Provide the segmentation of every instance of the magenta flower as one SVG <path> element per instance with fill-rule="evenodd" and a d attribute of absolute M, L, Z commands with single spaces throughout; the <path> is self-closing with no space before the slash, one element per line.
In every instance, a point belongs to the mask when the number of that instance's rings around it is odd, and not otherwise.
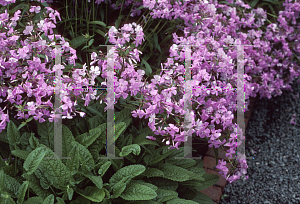
<path fill-rule="evenodd" d="M 146 138 L 152 140 L 156 140 L 156 138 L 152 136 L 146 136 Z"/>

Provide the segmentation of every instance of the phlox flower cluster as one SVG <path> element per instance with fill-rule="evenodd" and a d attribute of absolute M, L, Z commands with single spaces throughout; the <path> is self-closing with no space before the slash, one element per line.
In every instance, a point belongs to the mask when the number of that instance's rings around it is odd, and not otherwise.
<path fill-rule="evenodd" d="M 20 33 L 15 30 L 16 22 L 19 18 L 20 10 L 16 11 L 13 17 L 9 19 L 9 15 L 7 12 L 0 14 L 0 29 L 1 33 L 0 40 L 0 70 L 1 83 L 0 92 L 0 96 L 6 98 L 6 100 L 1 99 L 1 102 L 9 102 L 18 106 L 18 113 L 14 118 L 23 119 L 27 119 L 31 116 L 40 122 L 44 122 L 47 117 L 53 120 L 54 114 L 51 115 L 47 107 L 54 108 L 49 98 L 53 94 L 53 77 L 50 76 L 56 71 L 46 68 L 54 66 L 55 49 L 54 35 L 48 35 L 48 30 L 52 34 L 52 30 L 55 26 L 52 21 L 55 21 L 56 16 L 61 20 L 58 12 L 48 7 L 46 13 L 44 13 L 45 18 L 49 14 L 50 18 L 46 18 L 34 26 L 30 21 L 22 34 L 29 37 L 21 41 Z M 75 64 L 76 55 L 76 51 L 67 44 L 62 37 L 59 42 L 63 49 L 62 55 L 64 62 L 68 61 L 69 64 Z M 6 124 L 9 120 L 7 107 L 8 103 L 1 112 L 1 130 L 5 129 Z M 40 11 L 39 7 L 32 6 L 29 11 L 39 13 Z M 42 39 L 43 33 L 47 40 Z M 27 115 L 24 109 L 29 110 Z M 57 34 L 56 39 L 61 38 Z M 52 84 L 48 85 L 46 84 L 52 81 Z M 39 58 L 44 55 L 43 59 Z M 4 113 L 5 108 L 7 114 Z"/>
<path fill-rule="evenodd" d="M 114 57 L 115 75 L 114 80 L 116 87 L 115 92 L 116 102 L 122 96 L 125 100 L 130 94 L 133 98 L 138 93 L 143 94 L 143 99 L 137 99 L 144 103 L 138 109 L 132 112 L 132 117 L 149 118 L 148 126 L 152 129 L 156 136 L 147 136 L 148 140 L 163 137 L 170 149 L 177 148 L 181 143 L 186 141 L 185 134 L 195 134 L 202 138 L 207 137 L 211 146 L 218 148 L 224 146 L 229 147 L 226 156 L 230 158 L 235 154 L 237 146 L 242 144 L 235 142 L 238 136 L 243 139 L 240 128 L 236 124 L 232 124 L 233 114 L 236 109 L 236 102 L 237 94 L 234 88 L 237 83 L 237 73 L 235 66 L 237 56 L 236 47 L 230 47 L 229 43 L 254 45 L 250 47 L 245 47 L 245 97 L 247 110 L 250 96 L 255 97 L 258 92 L 263 97 L 271 98 L 272 95 L 280 95 L 283 88 L 290 89 L 290 81 L 300 74 L 299 65 L 293 58 L 294 53 L 299 54 L 299 22 L 299 3 L 293 3 L 287 0 L 285 4 L 285 11 L 281 12 L 278 20 L 280 24 L 270 24 L 265 32 L 258 29 L 266 23 L 266 12 L 261 9 L 256 9 L 249 11 L 251 7 L 239 0 L 235 2 L 236 7 L 218 4 L 217 1 L 166 1 L 144 0 L 142 4 L 152 10 L 152 18 L 183 19 L 185 23 L 182 27 L 185 36 L 179 37 L 173 32 L 173 44 L 170 49 L 170 57 L 161 67 L 169 71 L 161 71 L 160 75 L 155 75 L 150 84 L 142 81 L 145 73 L 142 69 L 135 71 L 140 52 L 136 47 L 144 41 L 142 27 L 134 23 L 125 25 L 118 30 L 112 26 L 108 32 L 109 42 L 116 45 L 110 52 Z M 8 96 L 7 100 L 21 106 L 23 101 L 21 94 L 27 91 L 27 102 L 30 97 L 35 96 L 37 102 L 29 101 L 24 107 L 30 111 L 25 115 L 21 110 L 18 119 L 28 118 L 31 114 L 40 122 L 44 122 L 44 117 L 49 117 L 49 121 L 53 122 L 54 114 L 50 115 L 49 111 L 41 106 L 53 107 L 50 101 L 43 102 L 41 98 L 51 96 L 53 92 L 53 87 L 48 87 L 44 80 L 44 75 L 38 73 L 47 72 L 46 68 L 38 57 L 31 58 L 30 54 L 32 48 L 29 43 L 34 44 L 36 49 L 42 49 L 46 42 L 34 43 L 27 40 L 21 42 L 22 47 L 17 52 L 20 57 L 10 57 L 7 63 L 3 58 L 0 64 L 5 67 L 16 67 L 19 61 L 29 61 L 23 78 L 28 80 L 12 90 L 8 90 Z M 103 60 L 104 55 L 93 53 L 90 71 L 85 64 L 83 69 L 77 69 L 72 72 L 72 78 L 64 76 L 62 88 L 89 86 L 95 84 L 95 78 L 101 74 L 102 79 L 107 77 L 107 61 Z M 185 86 L 190 86 L 192 90 L 192 105 L 197 106 L 189 114 L 189 132 L 184 132 L 184 123 L 168 124 L 164 129 L 159 123 L 165 123 L 165 119 L 155 117 L 158 113 L 179 119 L 185 116 L 183 95 Z M 238 159 L 239 169 L 231 177 L 225 176 L 229 173 L 225 162 L 221 160 L 217 167 L 228 181 L 232 182 L 246 174 L 247 164 L 243 154 Z M 70 91 L 61 90 L 63 118 L 72 118 L 71 112 L 77 103 L 70 95 Z M 182 65 L 185 59 L 185 52 L 183 44 L 196 46 L 191 47 L 192 71 L 192 80 L 188 83 L 184 81 L 185 67 Z M 97 92 L 90 89 L 88 93 L 80 95 L 85 101 L 86 107 L 92 98 L 98 100 L 100 96 L 96 96 Z M 221 129 L 217 129 L 215 123 L 223 126 L 224 131 L 227 127 L 231 132 L 229 141 L 219 139 L 221 135 Z M 4 72 L 12 81 L 18 79 L 23 70 L 13 70 L 9 69 Z M 71 63 L 75 61 L 74 50 L 58 35 L 61 41 L 63 50 L 68 51 L 74 55 L 67 60 Z M 38 25 L 39 29 L 43 28 L 46 36 L 52 25 L 46 20 Z M 6 52 L 3 56 L 8 57 L 17 55 L 15 50 L 8 50 L 0 45 L 0 52 Z M 9 121 L 4 108 L 1 112 L 1 123 L 0 128 L 6 126 L 5 122 Z M 31 24 L 26 27 L 25 35 L 34 35 L 36 26 Z M 43 53 L 53 59 L 55 55 L 54 50 Z M 71 92 L 77 99 L 82 91 L 75 90 Z M 10 40 L 13 44 L 18 40 L 18 36 L 12 36 Z M 2 33 L 0 43 L 6 43 L 6 37 Z M 14 34 L 13 28 L 5 30 L 8 35 Z M 10 24 L 3 24 L 2 26 L 11 27 L 16 23 L 12 20 Z M 278 50 L 274 48 L 278 43 L 282 43 L 282 49 Z M 253 28 L 245 33 L 240 29 L 246 27 Z M 55 12 L 51 11 L 51 20 L 55 19 Z M 7 14 L 3 14 L 0 19 L 8 18 Z M 6 97 L 6 92 L 2 91 L 0 95 Z M 100 99 L 107 103 L 105 95 Z M 130 50 L 126 56 L 123 55 L 128 48 Z M 236 8 L 243 8 L 242 12 L 238 12 Z M 17 11 L 13 18 L 19 18 Z M 53 72 L 59 67 L 53 66 Z M 37 8 L 33 8 L 31 12 L 35 12 Z M 48 37 L 53 41 L 53 35 Z M 35 90 L 31 87 L 41 87 Z M 83 117 L 85 113 L 78 113 Z"/>

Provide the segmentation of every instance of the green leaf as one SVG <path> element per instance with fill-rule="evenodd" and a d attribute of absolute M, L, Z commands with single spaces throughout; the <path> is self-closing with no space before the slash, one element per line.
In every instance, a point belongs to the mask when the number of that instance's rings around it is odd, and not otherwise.
<path fill-rule="evenodd" d="M 106 27 L 106 24 L 104 22 L 100 21 L 92 21 L 88 23 L 90 24 L 94 24 Z"/>
<path fill-rule="evenodd" d="M 115 25 L 116 29 L 118 29 L 122 19 L 124 16 L 125 15 L 119 15 L 118 19 L 115 21 Z"/>
<path fill-rule="evenodd" d="M 149 165 L 153 165 L 161 161 L 167 157 L 172 153 L 176 150 L 175 149 L 171 149 L 173 150 L 170 150 L 167 152 L 163 154 L 158 156 L 159 157 L 154 157 L 154 160 L 151 160 L 149 163 Z"/>
<path fill-rule="evenodd" d="M 95 176 L 90 173 L 91 174 L 82 174 L 91 180 L 95 185 L 97 188 L 102 189 L 103 187 L 103 181 L 101 176 Z"/>
<path fill-rule="evenodd" d="M 43 199 L 40 197 L 31 197 L 22 204 L 43 204 Z"/>
<path fill-rule="evenodd" d="M 54 204 L 65 204 L 64 200 L 62 198 L 58 197 L 56 197 L 56 198 L 58 202 Z"/>
<path fill-rule="evenodd" d="M 127 146 L 126 146 L 122 148 L 122 150 L 120 154 L 121 157 L 124 157 L 130 154 L 131 153 L 133 153 L 135 155 L 139 155 L 141 150 L 140 146 L 136 144 L 132 144 Z"/>
<path fill-rule="evenodd" d="M 215 154 L 216 165 L 218 165 L 219 151 L 220 150 L 216 149 L 213 145 L 214 154 Z"/>
<path fill-rule="evenodd" d="M 165 202 L 174 198 L 178 197 L 178 193 L 177 192 L 172 190 L 159 189 L 155 192 L 157 193 L 156 201 L 160 202 L 161 203 Z"/>
<path fill-rule="evenodd" d="M 39 181 L 40 186 L 44 189 L 49 189 L 49 187 L 54 183 L 50 181 L 49 181 L 45 175 L 44 172 L 41 171 L 41 168 L 37 168 L 35 172 L 34 171 L 35 176 L 39 179 L 40 183 Z M 24 176 L 26 177 L 26 173 Z"/>
<path fill-rule="evenodd" d="M 126 128 L 126 123 L 122 122 L 121 122 L 115 125 L 115 142 L 117 140 L 120 135 Z"/>
<path fill-rule="evenodd" d="M 214 202 L 211 198 L 203 193 L 199 192 L 198 193 L 192 200 L 198 203 L 209 204 L 213 204 Z"/>
<path fill-rule="evenodd" d="M 76 192 L 78 193 L 84 197 L 94 202 L 101 202 L 105 196 L 105 193 L 103 189 L 101 189 L 94 187 L 89 186 L 84 189 L 84 192 Z"/>
<path fill-rule="evenodd" d="M 82 161 L 86 161 L 86 163 L 84 166 L 82 163 L 82 167 L 86 168 L 88 171 L 92 171 L 93 168 L 94 170 L 95 164 L 93 158 L 90 152 L 89 151 L 89 150 L 79 143 L 75 141 L 73 141 L 71 145 L 72 145 L 74 149 L 75 147 L 75 151 L 77 151 L 79 156 L 79 159 Z M 71 159 L 73 159 L 72 157 Z"/>
<path fill-rule="evenodd" d="M 24 181 L 22 185 L 20 187 L 18 191 L 18 198 L 17 203 L 21 203 L 19 204 L 23 203 L 26 191 L 27 191 L 29 183 L 29 181 Z"/>
<path fill-rule="evenodd" d="M 9 141 L 7 137 L 7 132 L 5 130 L 1 130 L 3 131 L 0 133 L 0 141 L 2 142 L 9 143 Z"/>
<path fill-rule="evenodd" d="M 45 157 L 49 158 L 51 159 L 43 159 L 39 167 L 44 173 L 47 179 L 52 182 L 54 187 L 59 189 L 63 189 L 69 184 L 71 175 L 71 172 L 67 170 L 66 166 L 62 163 L 62 160 L 58 158 L 56 154 L 51 150 L 48 148 L 46 148 L 47 150 Z M 45 147 L 44 145 L 40 144 L 39 147 Z"/>
<path fill-rule="evenodd" d="M 72 40 L 71 40 L 70 44 L 73 49 L 77 49 L 75 48 L 79 47 L 87 42 L 88 39 L 83 36 L 80 36 L 76 38 Z"/>
<path fill-rule="evenodd" d="M 111 165 L 111 161 L 108 161 L 106 162 L 102 165 L 100 167 L 98 171 L 98 174 L 103 177 L 106 172 L 110 166 Z"/>
<path fill-rule="evenodd" d="M 50 195 L 44 200 L 43 204 L 54 204 L 54 195 L 52 194 Z"/>
<path fill-rule="evenodd" d="M 109 179 L 109 183 L 114 184 L 112 183 L 117 183 L 119 181 L 124 177 L 129 176 L 133 177 L 132 178 L 141 174 L 146 170 L 146 167 L 142 165 L 136 164 L 134 165 L 132 165 L 126 166 L 120 169 Z"/>
<path fill-rule="evenodd" d="M 164 174 L 164 178 L 166 178 L 175 181 L 179 182 L 186 181 L 190 179 L 189 176 L 189 171 L 185 169 L 171 164 L 165 163 L 158 167 Z"/>
<path fill-rule="evenodd" d="M 92 144 L 101 134 L 105 132 L 107 123 L 104 123 L 93 129 L 89 130 L 89 133 L 85 133 L 80 135 L 75 138 L 76 141 L 86 147 L 86 148 Z"/>
<path fill-rule="evenodd" d="M 170 159 L 165 162 L 170 163 L 177 166 L 184 168 L 188 168 L 193 166 L 196 165 L 196 161 L 192 159 L 186 158 L 188 159 L 178 159 L 172 158 L 174 159 Z"/>
<path fill-rule="evenodd" d="M 130 183 L 134 183 L 132 184 L 136 183 L 144 185 L 154 190 L 154 191 L 158 190 L 158 187 L 150 183 L 148 183 L 143 180 L 131 180 Z"/>
<path fill-rule="evenodd" d="M 74 191 L 73 188 L 67 188 L 67 192 L 69 200 L 71 201 L 73 196 Z"/>
<path fill-rule="evenodd" d="M 88 44 L 88 46 L 91 46 L 93 44 L 94 40 L 95 39 L 91 39 Z"/>
<path fill-rule="evenodd" d="M 152 168 L 148 167 L 147 168 L 143 174 L 141 175 L 145 175 L 147 178 L 154 177 L 163 177 L 164 175 L 164 173 L 160 170 L 156 168 Z"/>
<path fill-rule="evenodd" d="M 0 171 L 0 178 L 2 179 L 0 180 L 1 184 L 0 185 L 1 185 L 1 189 L 5 192 L 6 192 L 11 195 L 13 195 L 11 194 L 17 195 L 17 194 L 19 190 L 21 185 L 20 184 L 16 179 L 10 176 L 5 174 L 2 168 Z M 2 174 L 3 172 L 3 175 L 1 175 Z"/>
<path fill-rule="evenodd" d="M 33 132 L 32 134 L 31 132 L 31 137 L 29 139 L 30 146 L 34 149 L 36 149 L 39 144 L 39 142 L 38 138 L 35 137 Z"/>
<path fill-rule="evenodd" d="M 124 183 L 126 179 L 127 180 L 129 179 L 125 177 L 117 183 L 112 187 L 113 189 L 113 194 L 112 198 L 118 198 L 126 188 L 126 183 Z"/>
<path fill-rule="evenodd" d="M 8 124 L 7 131 L 7 135 L 9 142 L 11 151 L 15 150 L 15 147 L 14 147 L 20 140 L 20 133 L 16 126 L 13 122 L 13 121 L 10 120 Z"/>
<path fill-rule="evenodd" d="M 260 0 L 253 0 L 249 5 L 252 7 L 250 8 L 254 8 L 257 4 L 259 1 Z"/>
<path fill-rule="evenodd" d="M 183 199 L 177 198 L 170 200 L 165 203 L 168 204 L 199 204 L 197 202 L 190 200 Z"/>
<path fill-rule="evenodd" d="M 35 174 L 31 174 L 29 177 L 30 182 L 29 183 L 29 188 L 32 189 L 34 193 L 38 196 L 42 198 L 41 204 L 45 198 L 46 198 L 51 194 L 50 191 L 45 189 L 41 187 L 40 181 L 35 175 L 37 171 L 36 170 Z M 27 179 L 27 177 L 24 178 Z"/>
<path fill-rule="evenodd" d="M 205 180 L 206 181 L 203 181 L 199 182 L 203 185 L 199 187 L 194 187 L 198 190 L 196 191 L 200 191 L 210 187 L 211 186 L 217 183 L 219 180 L 220 179 L 218 175 L 212 174 L 206 174 L 202 176 Z"/>
<path fill-rule="evenodd" d="M 21 3 L 19 4 L 13 8 L 8 11 L 9 14 L 12 15 L 18 10 L 23 8 L 26 7 L 29 9 L 29 6 L 25 3 Z"/>
<path fill-rule="evenodd" d="M 46 121 L 43 123 L 37 123 L 37 131 L 39 136 L 41 136 L 40 141 L 43 144 L 50 148 L 50 149 L 54 150 L 54 124 L 49 122 L 50 121 Z"/>
<path fill-rule="evenodd" d="M 124 192 L 119 196 L 125 200 L 150 200 L 156 198 L 157 195 L 155 191 L 152 189 L 144 185 L 136 183 L 129 183 L 126 188 Z"/>
<path fill-rule="evenodd" d="M 105 37 L 105 33 L 99 29 L 96 29 L 95 32 L 100 34 L 101 36 Z"/>
<path fill-rule="evenodd" d="M 24 160 L 26 160 L 28 156 L 30 153 L 26 151 L 22 150 L 13 150 L 11 153 L 16 156 Z"/>
<path fill-rule="evenodd" d="M 145 61 L 142 57 L 142 62 L 144 63 L 146 68 L 145 72 L 147 76 L 150 76 L 152 74 L 152 70 L 150 66 L 147 62 L 148 61 Z"/>
<path fill-rule="evenodd" d="M 33 173 L 38 167 L 41 162 L 44 158 L 46 153 L 45 148 L 39 147 L 31 152 L 25 161 L 23 166 L 26 171 L 27 171 L 27 175 L 29 175 Z"/>
<path fill-rule="evenodd" d="M 62 124 L 62 155 L 63 157 L 67 157 L 72 148 L 73 148 L 72 143 L 72 142 L 76 142 L 74 137 L 72 133 L 66 125 Z M 66 162 L 66 160 L 62 160 L 65 162 Z"/>

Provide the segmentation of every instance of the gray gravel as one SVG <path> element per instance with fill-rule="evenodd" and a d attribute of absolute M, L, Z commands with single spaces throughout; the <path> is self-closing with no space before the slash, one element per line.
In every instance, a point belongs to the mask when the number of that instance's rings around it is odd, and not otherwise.
<path fill-rule="evenodd" d="M 223 194 L 229 195 L 219 202 L 222 204 L 234 204 L 238 203 L 245 204 L 267 204 L 300 204 L 300 173 L 299 169 L 300 151 L 300 98 L 295 97 L 300 91 L 300 84 L 296 83 L 299 78 L 293 82 L 293 88 L 294 92 L 287 91 L 283 91 L 282 95 L 269 99 L 261 98 L 257 98 L 246 131 L 246 140 L 245 145 L 246 157 L 254 157 L 253 160 L 247 159 L 248 168 L 247 173 L 249 179 L 245 181 L 239 180 L 234 183 L 228 183 L 225 188 Z M 294 120 L 297 124 L 293 125 L 290 122 L 295 112 L 296 116 Z"/>

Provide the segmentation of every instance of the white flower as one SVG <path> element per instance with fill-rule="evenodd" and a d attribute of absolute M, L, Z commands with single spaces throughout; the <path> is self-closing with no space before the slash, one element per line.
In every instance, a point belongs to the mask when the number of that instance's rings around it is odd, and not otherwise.
<path fill-rule="evenodd" d="M 91 73 L 98 75 L 100 74 L 99 67 L 97 66 L 91 66 L 90 74 Z"/>

